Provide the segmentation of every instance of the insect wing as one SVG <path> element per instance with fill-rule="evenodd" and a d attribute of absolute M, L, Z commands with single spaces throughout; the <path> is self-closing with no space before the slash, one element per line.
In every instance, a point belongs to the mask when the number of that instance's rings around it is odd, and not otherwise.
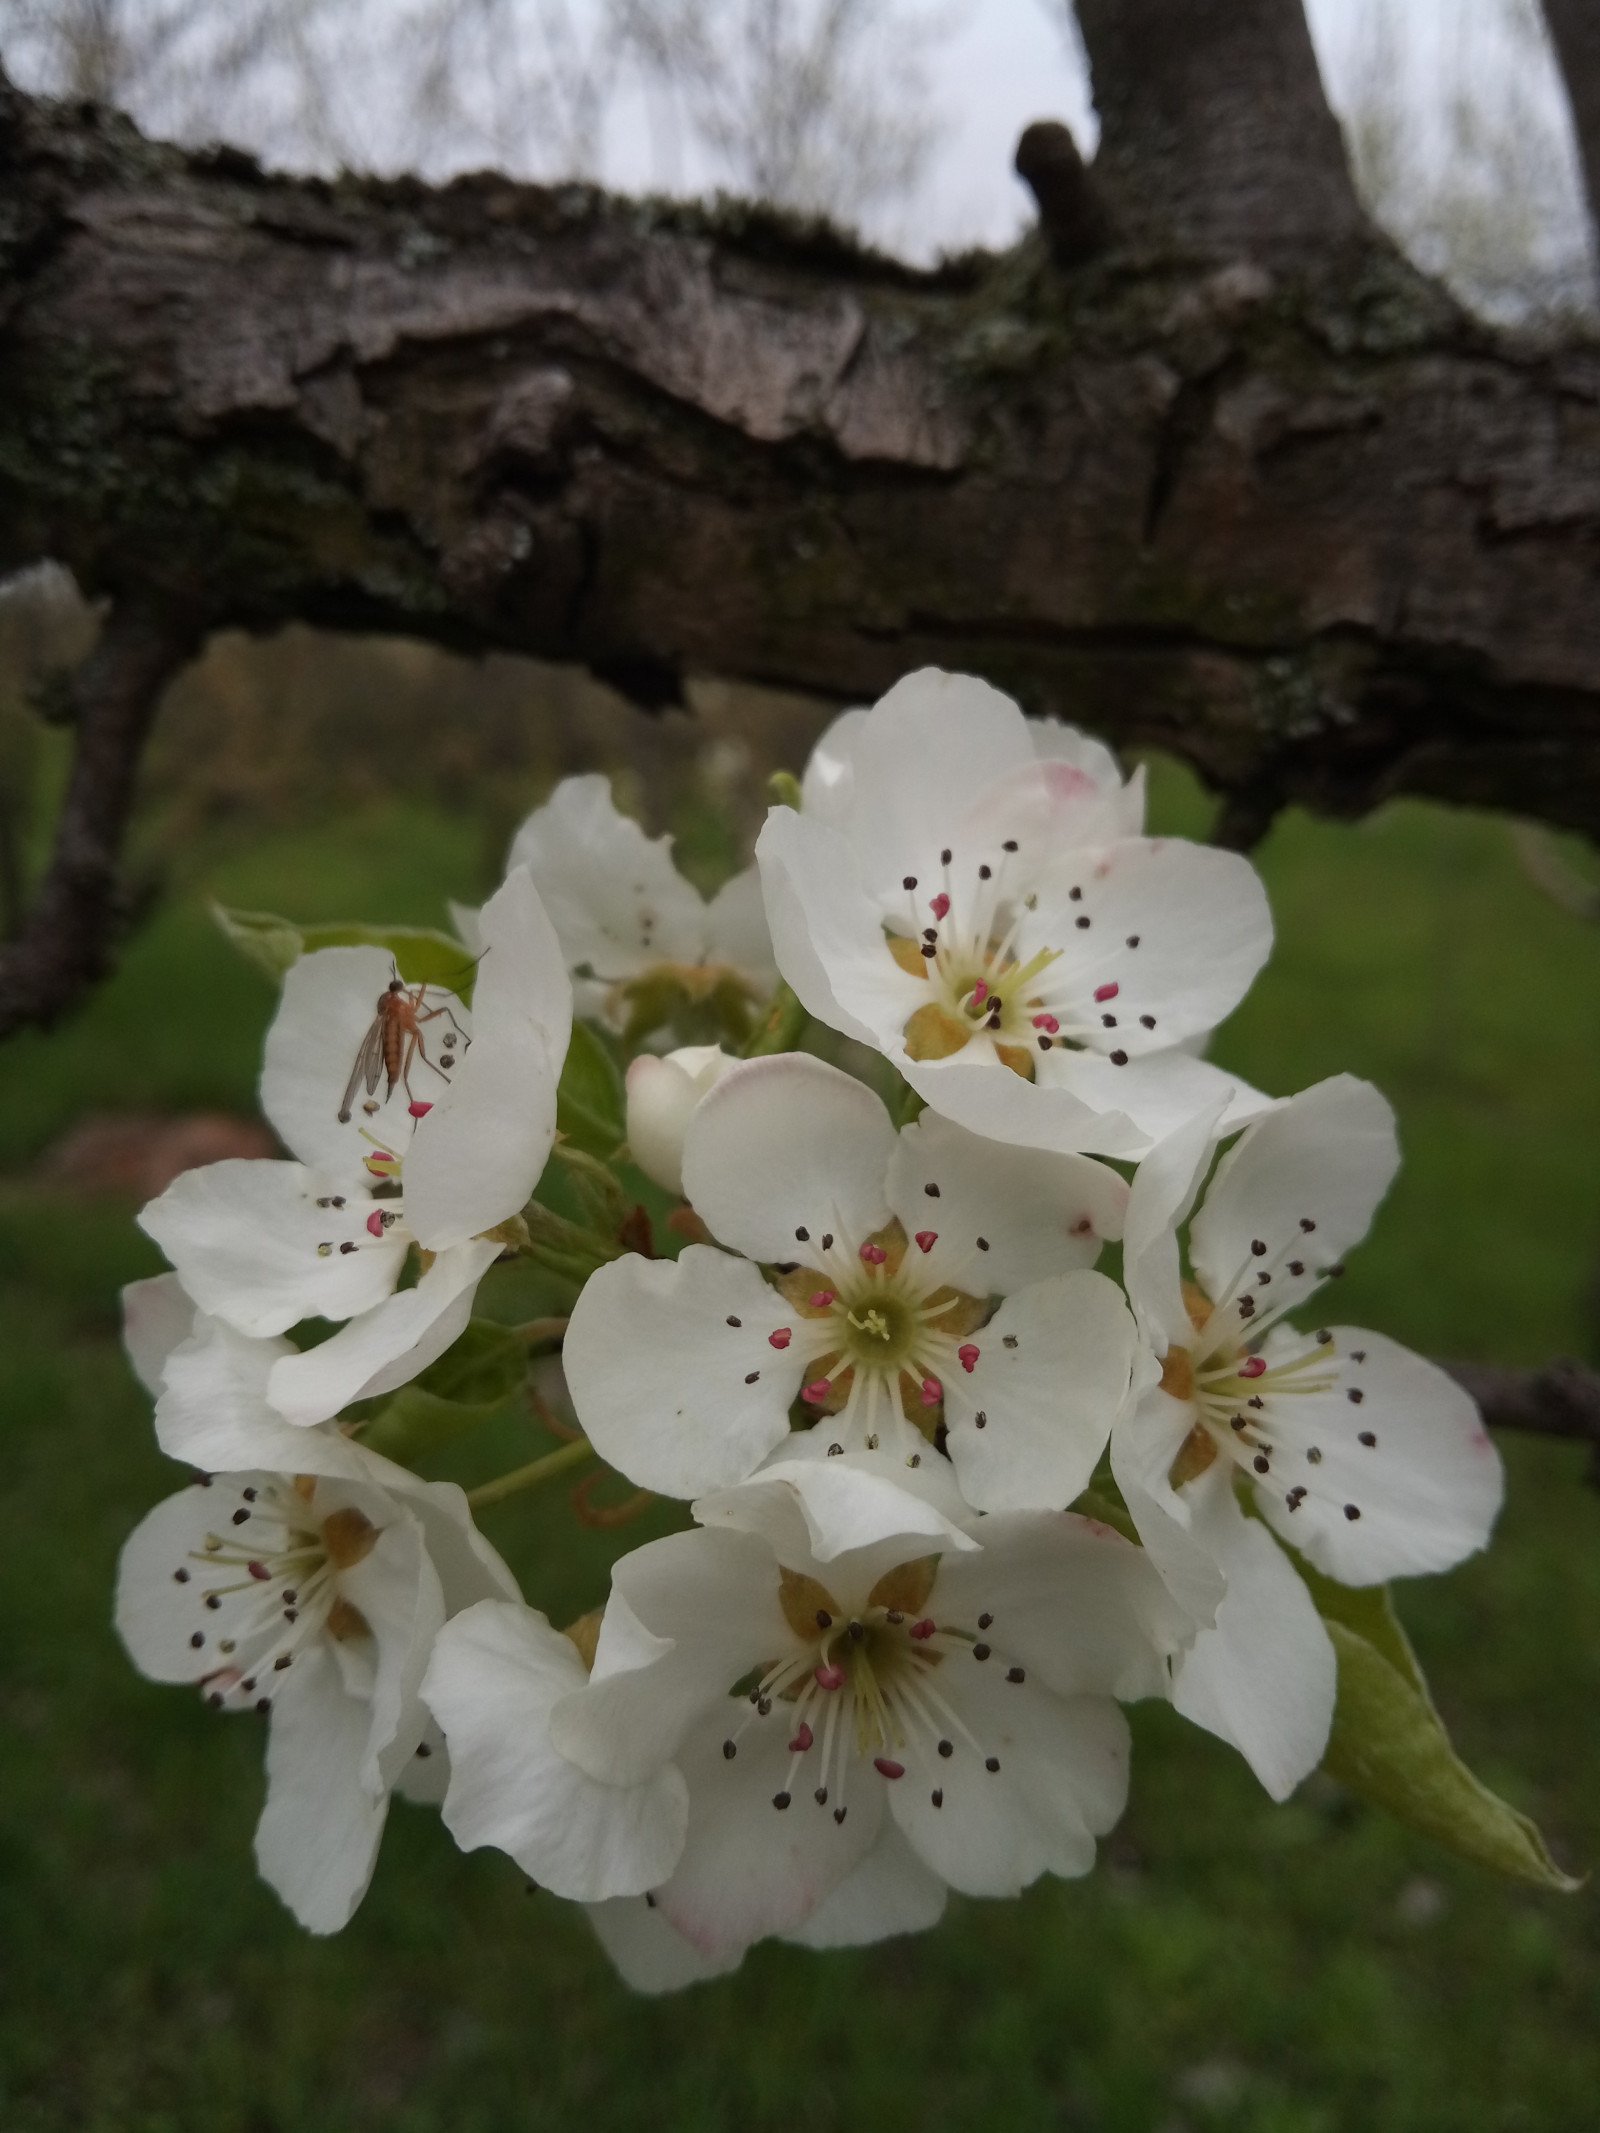
<path fill-rule="evenodd" d="M 341 1123 L 350 1120 L 353 1097 L 364 1079 L 366 1093 L 370 1097 L 375 1091 L 384 1064 L 384 1019 L 381 1014 L 374 1018 L 363 1039 L 339 1106 L 338 1117 Z"/>

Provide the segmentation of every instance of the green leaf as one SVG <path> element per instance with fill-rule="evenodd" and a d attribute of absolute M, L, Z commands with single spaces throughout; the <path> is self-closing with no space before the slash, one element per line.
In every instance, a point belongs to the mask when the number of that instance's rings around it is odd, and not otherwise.
<path fill-rule="evenodd" d="M 1338 1661 L 1337 1707 L 1323 1769 L 1349 1789 L 1462 1856 L 1507 1875 L 1549 1890 L 1569 1892 L 1581 1885 L 1556 1867 L 1536 1826 L 1480 1782 L 1455 1753 L 1385 1592 L 1340 1592 L 1338 1611 L 1324 1613 Z M 1369 1637 L 1341 1616 L 1364 1616 L 1375 1633 Z"/>
<path fill-rule="evenodd" d="M 411 1383 L 386 1400 L 362 1430 L 361 1442 L 401 1464 L 412 1465 L 499 1411 L 524 1382 L 528 1357 L 521 1339 L 511 1329 L 487 1320 L 473 1319 L 450 1348 Z"/>
<path fill-rule="evenodd" d="M 625 1100 L 622 1076 L 602 1038 L 587 1025 L 576 1021 L 558 1086 L 557 1121 L 559 1130 L 579 1148 L 596 1157 L 610 1158 L 625 1136 Z"/>
<path fill-rule="evenodd" d="M 301 926 L 273 914 L 235 910 L 213 903 L 212 914 L 224 935 L 245 957 L 278 981 L 301 955 L 327 947 L 349 945 L 378 947 L 392 957 L 402 977 L 411 985 L 426 984 L 450 991 L 469 1004 L 477 967 L 465 946 L 444 931 L 429 928 L 373 926 L 351 921 Z"/>

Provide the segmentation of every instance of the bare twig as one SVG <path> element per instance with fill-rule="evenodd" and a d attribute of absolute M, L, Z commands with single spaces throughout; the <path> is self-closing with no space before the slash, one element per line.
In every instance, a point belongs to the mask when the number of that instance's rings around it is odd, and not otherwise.
<path fill-rule="evenodd" d="M 27 1025 L 47 1026 L 69 1009 L 108 968 L 121 911 L 118 860 L 133 800 L 139 758 L 164 687 L 193 649 L 197 632 L 192 621 L 130 602 L 117 607 L 70 686 L 76 735 L 73 767 L 46 870 L 16 938 L 0 950 L 0 1038 Z"/>
<path fill-rule="evenodd" d="M 1445 1366 L 1477 1403 L 1486 1422 L 1494 1429 L 1547 1436 L 1584 1443 L 1590 1448 L 1589 1478 L 1600 1487 L 1600 1372 L 1571 1359 L 1561 1359 L 1532 1370 L 1477 1363 L 1452 1363 Z"/>
<path fill-rule="evenodd" d="M 1056 264 L 1070 268 L 1107 245 L 1112 231 L 1111 219 L 1068 128 L 1055 120 L 1030 123 L 1020 138 L 1014 157 L 1014 168 L 1035 195 L 1042 227 Z"/>

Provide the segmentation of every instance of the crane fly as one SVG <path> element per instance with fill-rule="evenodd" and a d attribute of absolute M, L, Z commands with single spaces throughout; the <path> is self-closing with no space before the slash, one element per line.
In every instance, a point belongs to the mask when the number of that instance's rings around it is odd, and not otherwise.
<path fill-rule="evenodd" d="M 441 1017 L 448 1018 L 452 1030 L 442 1040 L 447 1051 L 452 1050 L 459 1038 L 468 1040 L 449 1005 L 426 1006 L 427 983 L 409 989 L 397 972 L 377 1001 L 375 1017 L 364 1035 L 337 1113 L 341 1124 L 350 1121 L 355 1093 L 364 1084 L 368 1111 L 378 1108 L 373 1100 L 380 1078 L 387 1077 L 386 1100 L 402 1085 L 415 1105 L 409 1077 L 413 1063 L 418 1059 L 448 1085 L 450 1075 L 427 1054 L 424 1026 Z"/>

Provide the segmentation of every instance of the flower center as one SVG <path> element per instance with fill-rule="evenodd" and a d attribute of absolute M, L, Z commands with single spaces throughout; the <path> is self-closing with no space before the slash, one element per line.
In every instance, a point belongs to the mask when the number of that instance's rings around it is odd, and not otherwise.
<path fill-rule="evenodd" d="M 360 1511 L 347 1505 L 319 1517 L 315 1509 L 316 1479 L 259 1475 L 219 1500 L 227 1518 L 173 1572 L 174 1582 L 191 1590 L 197 1623 L 188 1636 L 202 1686 L 211 1705 L 270 1711 L 276 1686 L 304 1646 L 323 1634 L 345 1641 L 371 1635 L 365 1616 L 338 1588 L 338 1574 L 364 1559 L 379 1538 L 379 1529 Z"/>
<path fill-rule="evenodd" d="M 779 1571 L 779 1603 L 795 1639 L 790 1651 L 767 1667 L 753 1686 L 738 1689 L 751 1708 L 723 1745 L 724 1758 L 733 1761 L 750 1726 L 776 1722 L 785 1726 L 791 1762 L 783 1785 L 771 1802 L 780 1811 L 789 1809 L 797 1789 L 809 1783 L 813 1801 L 845 1822 L 849 1775 L 865 1763 L 886 1782 L 898 1782 L 910 1772 L 931 1783 L 931 1804 L 942 1808 L 947 1785 L 980 1767 L 987 1776 L 999 1772 L 1000 1760 L 969 1728 L 956 1706 L 960 1690 L 943 1667 L 995 1662 L 994 1648 L 985 1638 L 994 1616 L 981 1612 L 975 1629 L 940 1622 L 926 1610 L 932 1598 L 939 1562 L 934 1556 L 900 1565 L 880 1578 L 855 1612 L 841 1605 L 818 1579 L 784 1568 Z M 1007 1681 L 1021 1685 L 1026 1671 L 1000 1660 Z"/>

